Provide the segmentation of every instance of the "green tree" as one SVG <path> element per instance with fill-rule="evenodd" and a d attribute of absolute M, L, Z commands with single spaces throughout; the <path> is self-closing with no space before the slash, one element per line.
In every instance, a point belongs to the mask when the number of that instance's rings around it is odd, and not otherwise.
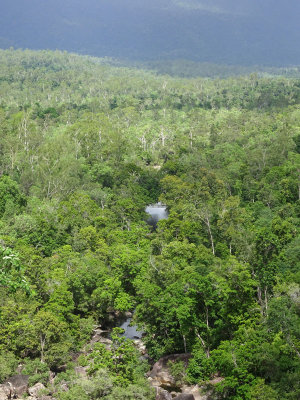
<path fill-rule="evenodd" d="M 19 289 L 25 290 L 29 295 L 30 291 L 29 283 L 28 284 L 24 275 L 24 268 L 21 263 L 19 257 L 18 253 L 14 252 L 11 248 L 0 247 L 0 286 L 7 288 L 11 291 L 15 291 Z"/>
<path fill-rule="evenodd" d="M 5 215 L 9 216 L 13 216 L 14 214 L 18 214 L 26 205 L 26 198 L 21 192 L 17 183 L 7 176 L 2 176 L 0 180 L 0 219 Z"/>

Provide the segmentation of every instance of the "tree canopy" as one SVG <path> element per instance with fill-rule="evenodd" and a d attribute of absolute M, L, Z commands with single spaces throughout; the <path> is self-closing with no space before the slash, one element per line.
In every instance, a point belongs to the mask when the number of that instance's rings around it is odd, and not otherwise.
<path fill-rule="evenodd" d="M 56 392 L 57 399 L 153 399 L 153 394 L 143 376 L 148 366 L 140 362 L 135 347 L 116 330 L 112 335 L 112 348 L 97 345 L 76 362 L 88 367 L 88 382 L 75 380 L 72 359 L 89 342 L 94 326 L 110 327 L 112 316 L 135 310 L 134 321 L 144 333 L 143 341 L 152 360 L 174 353 L 192 353 L 186 373 L 187 382 L 203 384 L 218 375 L 224 379 L 213 388 L 216 399 L 272 399 L 295 400 L 299 398 L 300 344 L 299 318 L 300 252 L 299 226 L 300 210 L 299 146 L 300 128 L 300 82 L 296 79 L 259 77 L 254 75 L 233 79 L 177 79 L 144 71 L 98 64 L 95 60 L 64 53 L 41 51 L 0 51 L 0 132 L 0 380 L 5 380 L 21 362 L 47 384 L 49 369 L 56 372 L 59 379 L 70 383 L 69 393 Z M 146 206 L 159 201 L 167 205 L 169 217 L 159 222 L 155 231 L 147 223 Z"/>

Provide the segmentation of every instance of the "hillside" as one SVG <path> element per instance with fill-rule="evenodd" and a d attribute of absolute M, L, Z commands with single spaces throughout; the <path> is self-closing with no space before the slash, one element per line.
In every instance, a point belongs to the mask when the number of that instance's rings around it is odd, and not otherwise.
<path fill-rule="evenodd" d="M 176 397 L 187 388 L 207 396 L 208 400 L 298 400 L 300 395 L 299 374 L 300 225 L 300 79 L 252 75 L 228 79 L 176 78 L 143 70 L 112 66 L 104 60 L 64 52 L 0 50 L 0 396 L 6 400 L 13 394 L 6 380 L 25 382 L 22 390 L 30 400 L 150 400 Z M 127 340 L 119 326 L 133 317 L 134 332 L 143 332 L 142 340 Z M 161 202 L 165 218 L 149 226 L 148 205 Z M 157 371 L 162 364 L 168 371 L 166 382 Z"/>
<path fill-rule="evenodd" d="M 11 46 L 18 48 L 64 50 L 101 57 L 112 57 L 120 59 L 135 60 L 184 59 L 218 64 L 283 66 L 300 65 L 300 53 L 299 48 L 300 32 L 298 26 L 300 6 L 297 0 L 284 1 L 270 0 L 262 2 L 257 0 L 153 0 L 149 1 L 131 0 L 87 0 L 83 2 L 78 0 L 49 0 L 45 2 L 38 0 L 5 0 L 1 2 L 0 25 L 0 48 L 7 48 Z"/>

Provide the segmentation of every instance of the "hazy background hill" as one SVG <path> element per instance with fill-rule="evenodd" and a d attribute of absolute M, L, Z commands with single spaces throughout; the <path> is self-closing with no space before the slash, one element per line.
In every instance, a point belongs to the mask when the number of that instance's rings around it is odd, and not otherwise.
<path fill-rule="evenodd" d="M 0 13 L 0 47 L 5 48 L 12 46 L 19 48 L 46 49 L 60 49 L 102 57 L 104 56 L 135 60 L 180 59 L 223 64 L 282 66 L 300 64 L 300 32 L 299 28 L 300 2 L 296 0 L 163 0 L 58 0 L 1 0 Z"/>

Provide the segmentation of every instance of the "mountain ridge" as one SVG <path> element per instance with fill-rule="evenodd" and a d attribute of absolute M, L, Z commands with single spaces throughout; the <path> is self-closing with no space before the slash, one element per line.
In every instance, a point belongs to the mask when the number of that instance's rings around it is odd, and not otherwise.
<path fill-rule="evenodd" d="M 4 1 L 1 6 L 0 27 L 0 47 L 7 48 L 11 46 L 20 48 L 64 50 L 101 57 L 127 58 L 133 60 L 150 60 L 183 58 L 188 60 L 221 64 L 280 66 L 300 64 L 300 60 L 298 18 L 300 14 L 300 4 L 292 0 L 287 4 L 270 0 L 261 4 L 256 0 L 252 1 L 244 0 L 238 2 L 234 0 L 193 1 L 165 0 L 161 1 L 113 0 L 109 2 L 102 0 L 88 0 L 83 3 L 75 0 L 61 2 L 54 0 L 43 2 L 32 0 L 25 3 L 20 0 Z"/>

